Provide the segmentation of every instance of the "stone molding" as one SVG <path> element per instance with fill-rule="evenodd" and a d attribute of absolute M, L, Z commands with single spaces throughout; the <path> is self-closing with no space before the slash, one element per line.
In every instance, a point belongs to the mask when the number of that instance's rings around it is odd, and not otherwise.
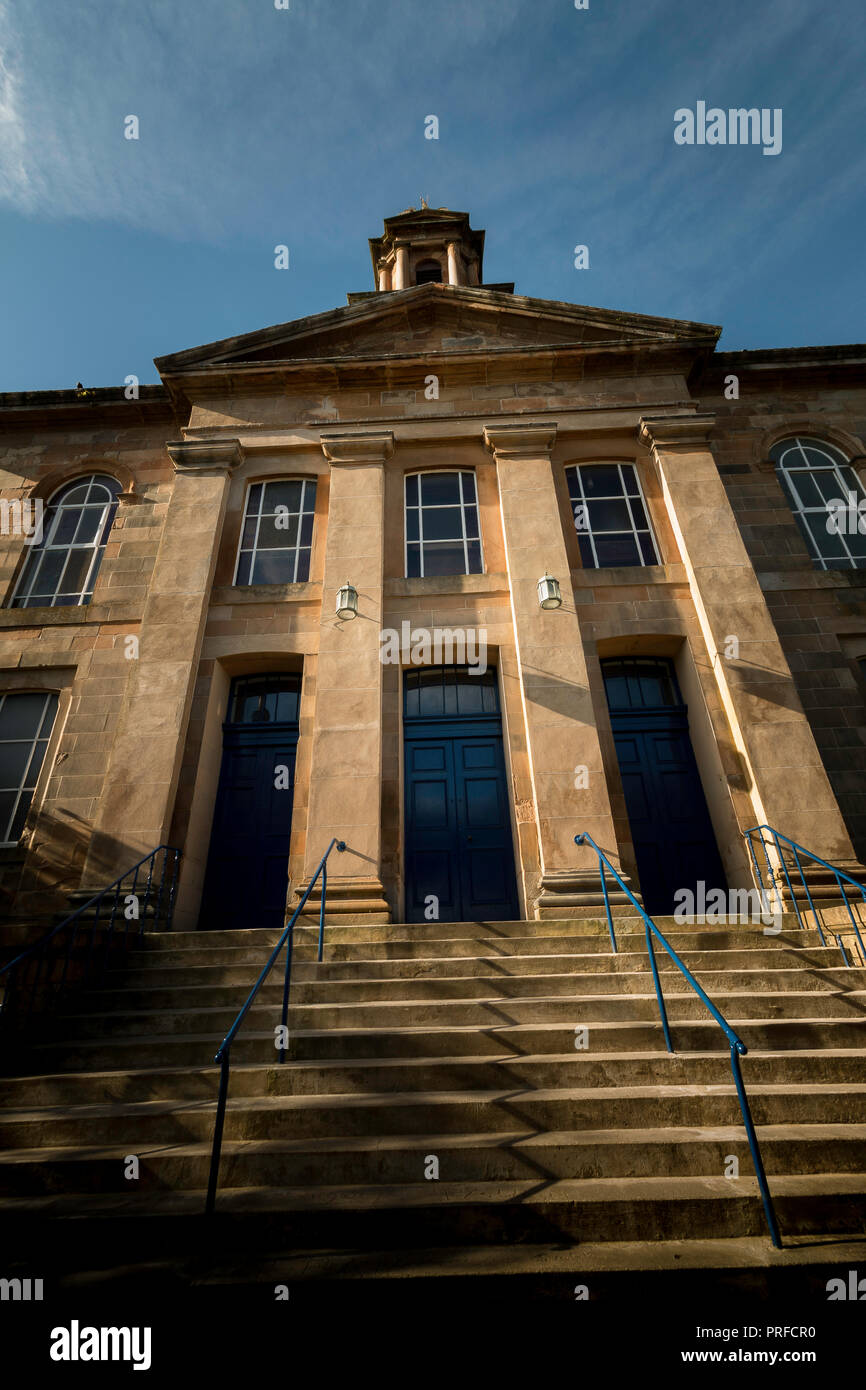
<path fill-rule="evenodd" d="M 237 438 L 230 439 L 171 441 L 166 446 L 176 472 L 186 474 L 191 474 L 219 469 L 232 470 L 242 463 L 244 455 L 242 446 Z"/>
<path fill-rule="evenodd" d="M 359 432 L 321 434 L 320 441 L 324 455 L 331 467 L 342 465 L 382 465 L 394 452 L 394 436 L 392 431 Z"/>
<path fill-rule="evenodd" d="M 709 449 L 709 436 L 716 419 L 715 412 L 699 412 L 681 416 L 641 416 L 638 433 L 640 443 L 654 451 L 661 450 L 669 451 L 679 449 L 692 451 L 698 448 Z"/>
<path fill-rule="evenodd" d="M 513 458 L 530 458 L 550 455 L 555 444 L 557 432 L 557 422 L 540 423 L 517 422 L 508 424 L 485 426 L 483 431 L 485 445 L 495 456 Z"/>

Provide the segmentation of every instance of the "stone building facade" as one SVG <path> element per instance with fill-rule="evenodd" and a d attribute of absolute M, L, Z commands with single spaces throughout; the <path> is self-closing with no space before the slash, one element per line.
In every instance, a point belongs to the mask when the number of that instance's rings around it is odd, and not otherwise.
<path fill-rule="evenodd" d="M 718 327 L 528 298 L 483 281 L 483 237 L 462 213 L 424 208 L 391 218 L 371 245 L 375 289 L 322 314 L 157 359 L 160 386 L 0 395 L 0 592 L 0 812 L 6 815 L 0 858 L 5 913 L 24 939 L 76 893 L 95 891 L 160 843 L 182 849 L 177 926 L 260 925 L 280 920 L 335 835 L 349 847 L 330 864 L 329 913 L 346 921 L 568 917 L 600 901 L 596 856 L 573 837 L 588 831 L 655 910 L 668 910 L 673 885 L 752 886 L 744 830 L 764 822 L 850 872 L 866 852 L 866 540 L 856 526 L 866 464 L 863 347 L 717 353 Z M 42 545 L 23 533 L 26 500 L 45 506 Z M 834 530 L 827 504 L 842 495 L 848 510 Z"/>

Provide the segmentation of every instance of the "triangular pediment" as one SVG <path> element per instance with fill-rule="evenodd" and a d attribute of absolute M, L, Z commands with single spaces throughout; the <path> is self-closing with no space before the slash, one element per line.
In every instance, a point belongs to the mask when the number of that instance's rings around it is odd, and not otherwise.
<path fill-rule="evenodd" d="M 401 291 L 372 294 L 345 307 L 156 359 L 156 364 L 163 376 L 210 368 L 232 368 L 350 359 L 373 361 L 436 354 L 530 350 L 548 348 L 606 348 L 688 344 L 713 348 L 721 330 L 716 326 L 525 297 L 483 288 L 430 284 Z"/>

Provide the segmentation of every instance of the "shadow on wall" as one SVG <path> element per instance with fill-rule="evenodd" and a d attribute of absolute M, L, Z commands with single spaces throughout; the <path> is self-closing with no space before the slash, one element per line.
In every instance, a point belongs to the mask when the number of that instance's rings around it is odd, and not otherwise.
<path fill-rule="evenodd" d="M 78 888 L 93 836 L 92 824 L 70 813 L 57 814 L 43 810 L 26 827 L 19 848 L 0 869 L 0 957 L 33 941 L 70 910 L 69 896 Z M 141 857 L 141 850 L 101 832 L 99 840 L 100 846 L 99 865 L 89 876 L 92 881 L 85 886 L 96 891 L 106 886 Z"/>

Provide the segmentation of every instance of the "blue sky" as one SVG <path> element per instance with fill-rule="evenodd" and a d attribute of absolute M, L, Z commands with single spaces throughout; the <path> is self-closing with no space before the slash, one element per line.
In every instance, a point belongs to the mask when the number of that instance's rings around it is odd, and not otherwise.
<path fill-rule="evenodd" d="M 469 212 L 474 226 L 486 229 L 485 279 L 514 281 L 520 294 L 723 324 L 722 347 L 751 348 L 857 342 L 864 337 L 866 195 L 866 29 L 861 0 L 729 0 L 723 5 L 686 0 L 593 0 L 580 12 L 571 0 L 291 0 L 287 12 L 268 0 L 0 0 L 0 391 L 121 384 L 129 372 L 154 382 L 153 357 L 342 305 L 347 291 L 373 288 L 367 238 L 381 233 L 382 217 L 427 201 Z M 782 108 L 783 148 L 775 158 L 755 146 L 676 146 L 673 112 L 701 101 L 720 107 Z M 274 270 L 275 245 L 290 246 L 290 270 Z M 589 245 L 590 269 L 574 269 L 574 245 Z M 124 140 L 124 117 L 139 116 L 140 140 Z M 439 141 L 423 138 L 428 114 L 440 118 Z"/>

